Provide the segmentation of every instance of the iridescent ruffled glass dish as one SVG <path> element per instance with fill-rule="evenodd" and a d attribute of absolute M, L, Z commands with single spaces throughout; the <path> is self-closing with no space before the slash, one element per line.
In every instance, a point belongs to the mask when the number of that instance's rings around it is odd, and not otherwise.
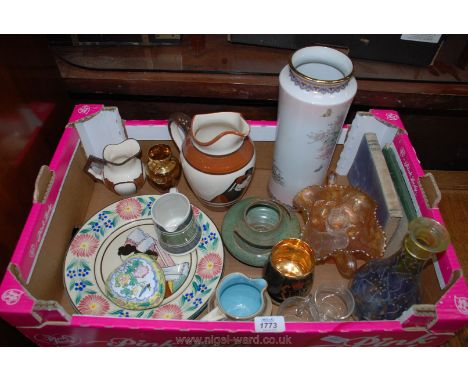
<path fill-rule="evenodd" d="M 316 251 L 316 262 L 322 262 L 332 258 L 343 277 L 351 278 L 356 270 L 358 260 L 368 261 L 370 259 L 382 257 L 385 249 L 385 235 L 376 218 L 376 212 L 377 206 L 374 200 L 364 193 L 353 187 L 333 184 L 321 186 L 309 186 L 300 191 L 294 198 L 294 205 L 304 216 L 306 222 L 302 232 L 302 238 Z"/>

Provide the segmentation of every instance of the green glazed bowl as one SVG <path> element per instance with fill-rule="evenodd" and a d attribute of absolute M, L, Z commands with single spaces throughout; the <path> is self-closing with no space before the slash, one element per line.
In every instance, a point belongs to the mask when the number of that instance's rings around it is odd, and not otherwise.
<path fill-rule="evenodd" d="M 223 242 L 230 253 L 236 258 L 242 262 L 255 267 L 263 267 L 268 260 L 271 253 L 271 248 L 278 242 L 287 237 L 299 237 L 300 233 L 300 224 L 296 215 L 280 203 L 270 200 L 262 199 L 258 197 L 251 197 L 243 200 L 235 205 L 226 213 L 222 226 L 222 236 Z"/>

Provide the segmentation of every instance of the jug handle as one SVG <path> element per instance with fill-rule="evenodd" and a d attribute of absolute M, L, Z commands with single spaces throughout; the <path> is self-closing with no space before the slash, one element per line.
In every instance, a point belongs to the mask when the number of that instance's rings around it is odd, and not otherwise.
<path fill-rule="evenodd" d="M 184 113 L 177 112 L 170 115 L 168 119 L 168 127 L 171 135 L 179 150 L 182 151 L 182 146 L 186 136 L 189 132 L 191 125 L 191 118 Z"/>
<path fill-rule="evenodd" d="M 99 182 L 104 182 L 103 169 L 106 162 L 104 160 L 94 156 L 90 155 L 88 158 L 84 168 L 84 172 L 88 174 L 94 181 Z M 94 164 L 99 164 L 101 167 L 101 172 L 99 173 L 91 166 Z"/>

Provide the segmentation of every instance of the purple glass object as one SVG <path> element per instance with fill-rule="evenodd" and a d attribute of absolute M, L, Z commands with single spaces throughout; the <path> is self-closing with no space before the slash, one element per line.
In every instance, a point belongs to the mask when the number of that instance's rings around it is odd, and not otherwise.
<path fill-rule="evenodd" d="M 450 241 L 448 233 L 444 227 L 433 219 L 418 217 L 411 222 L 401 250 L 388 258 L 371 260 L 358 269 L 354 276 L 350 288 L 355 298 L 355 317 L 361 320 L 393 320 L 398 318 L 402 313 L 413 305 L 420 302 L 420 295 L 419 284 L 420 274 L 426 262 L 434 255 L 446 250 Z"/>

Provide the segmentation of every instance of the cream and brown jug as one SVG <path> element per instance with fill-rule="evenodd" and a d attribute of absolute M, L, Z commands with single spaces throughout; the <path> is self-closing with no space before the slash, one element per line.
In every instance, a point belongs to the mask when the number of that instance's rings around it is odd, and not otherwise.
<path fill-rule="evenodd" d="M 168 124 L 171 136 L 181 152 L 180 159 L 185 177 L 196 196 L 206 205 L 213 208 L 227 208 L 240 200 L 249 185 L 254 172 L 255 158 L 255 146 L 249 137 L 250 127 L 238 112 L 220 112 L 211 114 L 195 115 L 191 121 L 189 116 L 182 113 L 174 113 L 169 117 Z"/>
<path fill-rule="evenodd" d="M 139 143 L 134 139 L 127 139 L 118 144 L 109 144 L 103 149 L 102 159 L 90 155 L 84 170 L 96 181 L 102 182 L 108 189 L 119 195 L 126 196 L 135 194 L 144 184 L 146 177 L 145 170 L 141 160 L 141 149 Z"/>

